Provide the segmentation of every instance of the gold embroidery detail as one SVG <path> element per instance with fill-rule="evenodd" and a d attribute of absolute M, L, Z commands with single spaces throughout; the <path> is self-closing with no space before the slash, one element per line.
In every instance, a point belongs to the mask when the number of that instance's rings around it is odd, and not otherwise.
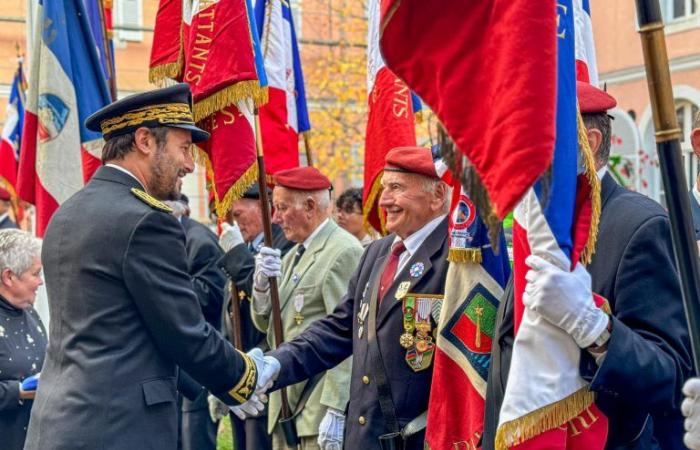
<path fill-rule="evenodd" d="M 172 213 L 173 209 L 166 204 L 159 200 L 142 190 L 136 188 L 132 188 L 131 191 L 132 194 L 145 203 L 155 209 L 160 210 L 167 213 Z"/>
<path fill-rule="evenodd" d="M 185 103 L 172 103 L 170 104 L 164 104 L 152 105 L 130 111 L 120 116 L 115 117 L 102 121 L 100 125 L 103 135 L 106 135 L 113 132 L 127 127 L 134 126 L 150 121 L 156 121 L 161 124 L 185 124 L 194 125 L 193 115 L 189 104 Z"/>
<path fill-rule="evenodd" d="M 245 370 L 238 382 L 228 393 L 232 398 L 240 404 L 244 403 L 251 397 L 254 392 L 257 379 L 257 369 L 252 359 L 244 353 L 237 350 L 240 355 L 242 356 L 245 363 Z"/>

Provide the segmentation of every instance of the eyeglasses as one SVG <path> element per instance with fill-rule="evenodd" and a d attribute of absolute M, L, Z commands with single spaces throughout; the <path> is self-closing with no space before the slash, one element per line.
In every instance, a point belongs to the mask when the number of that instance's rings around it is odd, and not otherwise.
<path fill-rule="evenodd" d="M 348 206 L 340 208 L 336 208 L 336 214 L 338 214 L 342 213 L 347 215 L 356 214 L 362 214 L 362 211 L 354 208 L 355 207 L 349 206 Z"/>

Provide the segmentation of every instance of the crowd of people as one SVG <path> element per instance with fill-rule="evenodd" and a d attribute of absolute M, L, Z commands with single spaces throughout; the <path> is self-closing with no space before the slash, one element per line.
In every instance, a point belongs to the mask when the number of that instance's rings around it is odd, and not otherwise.
<path fill-rule="evenodd" d="M 181 178 L 194 169 L 190 145 L 210 137 L 192 121 L 190 88 L 181 84 L 121 99 L 91 116 L 85 126 L 104 134 L 103 165 L 89 183 L 56 211 L 42 242 L 19 229 L 7 218 L 11 195 L 0 189 L 0 446 L 4 450 L 157 449 L 214 450 L 221 419 L 230 415 L 235 449 L 423 449 L 433 366 L 420 347 L 433 342 L 438 316 L 417 304 L 414 315 L 406 313 L 406 293 L 433 298 L 444 295 L 447 271 L 449 186 L 438 176 L 430 150 L 416 147 L 392 149 L 386 156 L 379 206 L 386 212 L 386 237 L 369 236 L 363 222 L 362 189 L 350 189 L 335 197 L 330 180 L 314 167 L 301 167 L 278 172 L 267 192 L 254 185 L 232 204 L 219 234 L 189 217 L 188 199 L 181 191 Z M 611 120 L 607 112 L 617 104 L 608 93 L 579 82 L 578 99 L 602 187 L 598 244 L 592 262 L 568 272 L 535 255 L 529 257 L 523 305 L 566 332 L 581 349 L 581 374 L 597 397 L 590 416 L 603 413 L 609 422 L 606 449 L 700 449 L 700 379 L 694 379 L 691 349 L 671 241 L 668 215 L 658 203 L 618 185 L 606 170 L 610 147 Z M 481 448 L 493 448 L 515 341 L 512 280 L 498 306 L 485 399 L 486 408 Z M 42 263 L 50 308 L 50 334 L 32 306 L 42 280 Z M 261 197 L 271 198 L 271 242 L 265 239 Z M 690 195 L 700 243 L 700 178 Z M 272 315 L 275 301 L 279 302 L 283 343 L 278 345 Z M 700 157 L 700 115 L 690 140 Z M 607 300 L 607 309 L 595 306 L 594 293 Z"/>

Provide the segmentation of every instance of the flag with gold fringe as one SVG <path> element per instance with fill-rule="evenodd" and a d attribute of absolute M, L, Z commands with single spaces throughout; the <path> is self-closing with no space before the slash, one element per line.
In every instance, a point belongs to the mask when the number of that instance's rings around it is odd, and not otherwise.
<path fill-rule="evenodd" d="M 421 105 L 417 98 L 413 96 L 408 86 L 390 70 L 386 67 L 379 48 L 380 22 L 380 0 L 370 0 L 369 5 L 368 43 L 367 54 L 368 66 L 367 70 L 368 86 L 368 117 L 365 142 L 363 200 L 363 212 L 365 228 L 370 227 L 385 235 L 384 216 L 378 205 L 381 188 L 381 181 L 386 153 L 394 147 L 416 146 L 414 104 Z"/>
<path fill-rule="evenodd" d="M 570 449 L 603 450 L 607 435 L 607 419 L 596 407 L 593 394 L 579 374 L 580 349 L 569 334 L 524 306 L 522 300 L 528 268 L 524 262 L 528 255 L 534 254 L 570 271 L 578 264 L 589 261 L 594 248 L 600 209 L 600 185 L 581 116 L 577 111 L 576 94 L 575 30 L 573 0 L 559 0 L 558 59 L 557 84 L 556 143 L 547 186 L 541 181 L 528 191 L 515 209 L 513 233 L 514 267 L 514 298 L 515 336 L 508 382 L 504 396 L 495 443 L 497 449 Z M 603 306 L 602 298 L 595 297 L 596 305 Z"/>
<path fill-rule="evenodd" d="M 185 5 L 190 6 L 190 0 L 161 0 L 156 15 L 149 67 L 149 83 L 161 84 L 166 78 L 181 81 L 184 68 L 184 50 L 186 33 L 189 29 L 183 20 L 190 17 L 191 11 L 183 11 Z"/>
<path fill-rule="evenodd" d="M 483 433 L 486 384 L 497 309 L 505 285 L 510 275 L 510 269 L 503 230 L 498 235 L 497 254 L 490 243 L 488 232 L 472 202 L 458 182 L 453 184 L 450 220 L 450 234 L 449 265 L 437 334 L 434 370 L 431 388 L 426 434 L 426 449 L 478 448 Z"/>
<path fill-rule="evenodd" d="M 211 180 L 216 212 L 222 218 L 234 200 L 241 197 L 245 191 L 257 178 L 255 134 L 255 108 L 267 102 L 267 82 L 250 0 L 203 0 L 194 3 L 191 18 L 185 20 L 189 25 L 189 36 L 186 40 L 185 65 L 183 79 L 190 85 L 193 95 L 193 114 L 198 125 L 212 134 L 210 139 L 198 145 L 198 161 L 206 166 L 208 175 Z"/>

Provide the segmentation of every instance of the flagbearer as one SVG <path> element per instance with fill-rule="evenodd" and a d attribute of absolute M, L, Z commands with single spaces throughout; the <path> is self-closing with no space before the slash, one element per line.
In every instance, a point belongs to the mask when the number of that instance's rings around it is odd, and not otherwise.
<path fill-rule="evenodd" d="M 340 304 L 332 314 L 314 323 L 301 335 L 268 354 L 260 382 L 265 385 L 269 378 L 276 379 L 275 389 L 295 383 L 332 368 L 351 355 L 354 359 L 347 412 L 344 449 L 378 449 L 380 439 L 390 445 L 405 440 L 406 450 L 422 450 L 427 406 L 432 376 L 436 320 L 432 307 L 442 298 L 448 264 L 447 224 L 448 188 L 437 176 L 430 150 L 423 148 L 395 148 L 387 154 L 383 177 L 380 204 L 387 212 L 386 227 L 392 234 L 373 243 L 367 248 Z M 351 271 L 349 265 L 342 270 Z"/>
<path fill-rule="evenodd" d="M 207 139 L 210 135 L 193 125 L 190 90 L 185 84 L 127 97 L 94 113 L 86 122 L 88 129 L 101 131 L 106 142 L 102 152 L 103 164 L 89 183 L 56 211 L 45 234 L 42 257 L 51 315 L 49 345 L 31 417 L 25 450 L 100 449 L 175 449 L 177 444 L 176 375 L 178 366 L 228 404 L 253 412 L 263 408 L 253 395 L 258 371 L 254 359 L 237 351 L 205 322 L 188 272 L 184 230 L 162 201 L 177 195 L 177 181 L 194 168 L 190 144 Z"/>
<path fill-rule="evenodd" d="M 587 83 L 577 82 L 577 95 L 599 176 L 602 180 L 602 207 L 596 251 L 587 270 L 580 263 L 573 272 L 565 271 L 534 255 L 525 260 L 530 267 L 522 302 L 546 320 L 566 331 L 581 348 L 580 375 L 590 383 L 590 390 L 596 393 L 595 403 L 609 421 L 606 449 L 683 449 L 683 423 L 680 410 L 681 388 L 692 368 L 689 339 L 671 241 L 669 219 L 664 209 L 653 200 L 618 185 L 606 170 L 610 150 L 611 120 L 606 111 L 616 106 L 615 98 Z M 483 449 L 493 448 L 495 430 L 508 376 L 513 338 L 513 290 L 507 289 L 498 311 L 487 394 L 486 420 Z M 572 439 L 581 427 L 588 428 L 600 418 L 583 415 L 583 421 L 571 421 L 567 432 Z M 592 306 L 592 292 L 608 300 L 612 315 Z"/>

